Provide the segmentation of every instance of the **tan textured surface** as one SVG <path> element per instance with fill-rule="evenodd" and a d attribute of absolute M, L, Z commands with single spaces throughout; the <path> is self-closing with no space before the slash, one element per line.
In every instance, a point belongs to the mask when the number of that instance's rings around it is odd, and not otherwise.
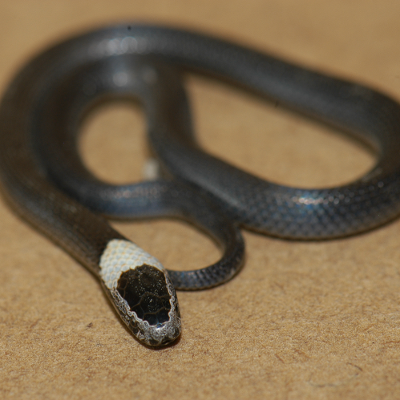
<path fill-rule="evenodd" d="M 209 399 L 224 398 L 247 399 L 394 399 L 400 397 L 400 221 L 359 237 L 323 243 L 293 243 L 246 233 L 248 260 L 242 273 L 230 283 L 216 289 L 197 293 L 179 293 L 184 329 L 181 340 L 173 347 L 158 351 L 147 350 L 132 339 L 112 311 L 94 278 L 65 253 L 15 217 L 1 202 L 0 207 L 0 398 L 35 399 L 93 399 L 174 398 Z M 80 29 L 123 19 L 152 20 L 198 28 L 270 50 L 292 59 L 350 77 L 357 77 L 400 98 L 400 2 L 394 1 L 246 0 L 147 1 L 123 0 L 15 0 L 0 2 L 0 91 L 20 64 L 46 44 Z M 339 183 L 357 177 L 373 163 L 373 157 L 355 144 L 319 126 L 270 107 L 236 90 L 192 76 L 189 83 L 199 135 L 206 148 L 250 170 L 280 182 L 310 186 Z M 87 163 L 102 176 L 119 182 L 138 177 L 145 151 L 144 124 L 139 112 L 122 105 L 107 107 L 86 123 L 83 144 Z M 210 241 L 179 222 L 159 221 L 115 225 L 169 267 L 192 268 L 213 261 L 219 254 Z M 115 161 L 105 163 L 106 154 L 112 155 Z"/>

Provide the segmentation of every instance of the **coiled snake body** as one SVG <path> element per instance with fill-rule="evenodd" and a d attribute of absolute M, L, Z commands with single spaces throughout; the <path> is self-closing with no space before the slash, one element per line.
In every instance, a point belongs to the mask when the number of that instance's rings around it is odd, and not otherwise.
<path fill-rule="evenodd" d="M 174 340 L 180 335 L 180 316 L 174 287 L 182 289 L 198 289 L 214 286 L 231 278 L 243 263 L 244 245 L 236 224 L 268 234 L 295 239 L 333 238 L 352 234 L 376 227 L 397 216 L 400 211 L 400 109 L 397 103 L 384 95 L 360 85 L 330 77 L 281 61 L 259 52 L 200 34 L 156 26 L 122 24 L 81 35 L 50 48 L 29 62 L 15 77 L 4 95 L 0 109 L 0 175 L 5 195 L 15 210 L 71 253 L 97 276 L 115 308 L 134 335 L 146 345 L 161 346 Z M 203 152 L 195 141 L 186 97 L 179 72 L 180 68 L 210 74 L 251 90 L 354 135 L 375 148 L 379 154 L 379 162 L 366 176 L 348 185 L 327 189 L 305 190 L 282 186 L 255 177 Z M 136 97 L 143 103 L 147 119 L 149 141 L 164 171 L 173 179 L 118 186 L 98 181 L 82 164 L 76 146 L 76 136 L 81 121 L 88 109 L 99 101 L 115 97 Z M 112 217 L 175 216 L 187 219 L 204 229 L 225 248 L 221 260 L 208 268 L 187 272 L 166 271 L 157 260 L 118 233 L 98 213 Z"/>

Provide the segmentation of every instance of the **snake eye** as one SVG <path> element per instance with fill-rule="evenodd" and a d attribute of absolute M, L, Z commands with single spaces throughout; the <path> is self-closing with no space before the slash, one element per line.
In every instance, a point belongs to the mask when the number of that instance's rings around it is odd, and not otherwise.
<path fill-rule="evenodd" d="M 168 292 L 167 288 L 167 284 L 164 273 L 154 267 L 145 264 L 122 273 L 118 281 L 117 290 L 121 296 L 126 300 L 132 312 L 136 313 L 137 317 L 148 322 L 151 325 L 159 327 L 170 319 L 168 314 L 171 309 L 170 301 L 171 297 Z"/>

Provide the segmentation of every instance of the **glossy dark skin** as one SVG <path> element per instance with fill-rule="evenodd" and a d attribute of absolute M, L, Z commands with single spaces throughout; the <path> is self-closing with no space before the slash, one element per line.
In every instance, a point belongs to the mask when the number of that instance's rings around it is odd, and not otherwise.
<path fill-rule="evenodd" d="M 5 93 L 0 109 L 0 175 L 5 195 L 15 210 L 72 254 L 98 276 L 100 256 L 111 239 L 124 239 L 98 213 L 109 216 L 135 217 L 176 216 L 197 224 L 224 248 L 221 260 L 209 267 L 187 272 L 169 272 L 174 287 L 185 289 L 199 289 L 212 287 L 228 280 L 241 268 L 245 248 L 237 225 L 271 235 L 297 239 L 326 239 L 354 234 L 381 225 L 400 214 L 400 107 L 397 102 L 372 89 L 305 69 L 250 49 L 204 35 L 162 27 L 123 24 L 81 35 L 53 47 L 33 59 L 16 76 Z M 268 182 L 238 169 L 204 152 L 196 142 L 190 118 L 190 111 L 180 75 L 181 68 L 203 73 L 223 79 L 356 136 L 379 152 L 380 158 L 374 169 L 361 179 L 341 187 L 313 190 L 287 187 Z M 141 100 L 146 113 L 149 141 L 169 179 L 118 187 L 100 182 L 85 169 L 76 150 L 76 138 L 82 118 L 89 109 L 100 101 L 115 97 L 132 97 Z"/>

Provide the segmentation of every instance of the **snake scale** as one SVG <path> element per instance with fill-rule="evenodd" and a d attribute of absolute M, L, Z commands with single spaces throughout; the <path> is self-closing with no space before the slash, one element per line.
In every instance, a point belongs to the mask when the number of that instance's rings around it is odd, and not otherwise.
<path fill-rule="evenodd" d="M 181 333 L 181 323 L 175 288 L 188 290 L 212 287 L 230 279 L 243 265 L 244 245 L 238 226 L 275 236 L 294 239 L 326 239 L 355 234 L 382 225 L 400 214 L 400 105 L 383 94 L 359 84 L 331 77 L 275 58 L 257 51 L 202 34 L 164 27 L 135 24 L 121 24 L 82 34 L 51 47 L 32 59 L 16 74 L 4 95 L 0 107 L 0 175 L 4 195 L 16 212 L 63 247 L 98 277 L 112 304 L 135 337 L 145 345 L 160 346 L 173 342 Z M 205 153 L 197 143 L 190 117 L 190 110 L 181 75 L 183 70 L 209 75 L 229 82 L 355 136 L 377 151 L 379 158 L 373 169 L 360 179 L 343 186 L 323 189 L 301 189 L 279 185 L 256 177 Z M 82 120 L 90 109 L 100 102 L 117 98 L 136 98 L 143 104 L 146 116 L 149 142 L 160 163 L 164 179 L 121 186 L 101 182 L 86 169 L 77 150 L 77 138 Z M 156 259 L 114 230 L 104 218 L 138 218 L 163 216 L 183 218 L 205 230 L 224 250 L 218 263 L 195 271 L 167 271 Z"/>

